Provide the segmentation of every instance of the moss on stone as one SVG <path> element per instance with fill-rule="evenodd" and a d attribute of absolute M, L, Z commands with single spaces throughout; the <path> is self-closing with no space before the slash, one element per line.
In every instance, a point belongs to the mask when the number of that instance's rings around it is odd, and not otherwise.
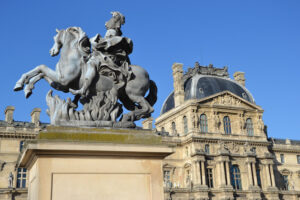
<path fill-rule="evenodd" d="M 126 129 L 108 129 L 86 128 L 62 127 L 56 127 L 52 126 L 47 128 L 47 130 L 40 132 L 36 139 L 41 140 L 51 140 L 74 141 L 98 142 L 110 143 L 131 144 L 162 144 L 161 137 L 156 135 L 151 131 L 138 130 Z"/>

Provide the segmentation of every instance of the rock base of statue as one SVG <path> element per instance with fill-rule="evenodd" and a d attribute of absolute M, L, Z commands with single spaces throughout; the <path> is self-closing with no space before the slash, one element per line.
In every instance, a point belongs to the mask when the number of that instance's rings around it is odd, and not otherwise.
<path fill-rule="evenodd" d="M 134 122 L 130 121 L 116 121 L 122 112 L 122 106 L 117 102 L 113 103 L 108 100 L 104 101 L 105 98 L 98 97 L 98 98 L 95 97 L 93 101 L 91 100 L 85 104 L 83 109 L 79 111 L 75 109 L 73 104 L 69 98 L 66 101 L 57 96 L 52 97 L 52 89 L 47 93 L 46 99 L 48 107 L 47 112 L 50 117 L 51 124 L 58 126 L 93 127 L 100 127 L 123 128 L 135 128 L 136 126 Z"/>
<path fill-rule="evenodd" d="M 56 121 L 55 125 L 59 126 L 63 126 L 80 127 L 104 127 L 121 128 L 135 128 L 136 126 L 134 122 L 122 122 L 104 121 L 80 121 L 74 120 L 66 121 L 62 120 L 60 121 Z"/>
<path fill-rule="evenodd" d="M 45 130 L 40 132 L 36 140 L 28 141 L 19 159 L 18 166 L 28 168 L 28 199 L 33 200 L 43 199 L 44 200 L 61 200 L 70 199 L 74 200 L 91 199 L 98 199 L 113 200 L 118 199 L 127 200 L 163 200 L 163 186 L 162 159 L 172 153 L 172 149 L 161 142 L 161 138 L 151 131 L 126 129 L 108 129 L 86 128 L 56 127 L 50 126 Z"/>

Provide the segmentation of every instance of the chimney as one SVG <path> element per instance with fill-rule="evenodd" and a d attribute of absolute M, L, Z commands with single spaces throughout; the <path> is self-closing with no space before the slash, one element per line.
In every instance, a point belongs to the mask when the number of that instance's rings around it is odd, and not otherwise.
<path fill-rule="evenodd" d="M 244 86 L 245 86 L 245 79 L 246 81 L 245 77 L 245 73 L 243 72 L 235 72 L 233 76 L 234 76 L 234 80 L 240 84 Z"/>
<path fill-rule="evenodd" d="M 153 121 L 153 119 L 154 118 L 150 117 L 148 118 L 143 121 L 142 120 L 143 129 L 153 129 L 152 125 Z"/>
<path fill-rule="evenodd" d="M 180 105 L 184 102 L 184 95 L 183 78 L 183 64 L 179 63 L 174 63 L 172 67 L 173 72 L 173 76 L 174 94 L 174 99 L 175 107 L 179 106 Z"/>
<path fill-rule="evenodd" d="M 10 124 L 13 122 L 13 113 L 15 109 L 15 107 L 13 106 L 7 106 L 5 110 L 5 121 Z"/>
<path fill-rule="evenodd" d="M 39 108 L 34 108 L 31 113 L 31 122 L 35 124 L 35 126 L 39 126 L 40 124 L 40 115 L 41 109 Z"/>

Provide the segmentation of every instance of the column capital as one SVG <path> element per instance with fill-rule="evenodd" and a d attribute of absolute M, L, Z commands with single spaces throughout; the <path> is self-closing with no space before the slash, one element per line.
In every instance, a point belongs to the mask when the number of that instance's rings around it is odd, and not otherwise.
<path fill-rule="evenodd" d="M 261 163 L 264 165 L 268 165 L 269 164 L 273 165 L 274 163 L 272 159 L 264 159 L 260 161 L 262 162 Z"/>
<path fill-rule="evenodd" d="M 230 161 L 229 156 L 220 156 L 216 157 L 216 162 L 229 162 Z"/>

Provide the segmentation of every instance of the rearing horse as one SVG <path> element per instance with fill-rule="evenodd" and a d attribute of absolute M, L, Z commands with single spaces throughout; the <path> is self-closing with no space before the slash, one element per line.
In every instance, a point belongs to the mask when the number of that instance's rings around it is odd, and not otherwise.
<path fill-rule="evenodd" d="M 23 74 L 21 78 L 17 82 L 13 90 L 18 91 L 22 89 L 25 83 L 26 85 L 24 89 L 26 99 L 32 94 L 32 90 L 36 82 L 43 78 L 54 88 L 61 91 L 68 92 L 68 88 L 78 88 L 78 79 L 80 75 L 81 71 L 85 64 L 84 58 L 90 54 L 90 45 L 89 40 L 85 33 L 81 29 L 80 27 L 71 27 L 65 30 L 56 30 L 57 34 L 54 38 L 54 44 L 50 51 L 50 56 L 55 56 L 61 54 L 59 61 L 56 65 L 56 69 L 55 71 L 45 65 L 40 65 L 28 72 Z"/>
<path fill-rule="evenodd" d="M 24 86 L 25 97 L 28 98 L 32 93 L 32 91 L 36 82 L 43 78 L 55 89 L 65 92 L 69 92 L 70 89 L 75 90 L 82 88 L 89 58 L 91 56 L 90 43 L 89 39 L 80 27 L 71 27 L 64 30 L 56 30 L 57 34 L 54 38 L 54 44 L 50 51 L 51 56 L 61 55 L 55 71 L 44 65 L 40 65 L 28 72 L 23 74 L 14 87 L 15 92 L 16 91 L 22 90 Z M 115 96 L 122 102 L 126 109 L 130 110 L 131 112 L 123 116 L 122 121 L 133 121 L 150 116 L 150 114 L 154 111 L 152 107 L 156 101 L 157 97 L 157 88 L 155 82 L 149 79 L 149 75 L 142 67 L 135 65 L 130 65 L 134 78 L 128 81 L 123 88 L 114 91 L 115 87 L 114 81 L 108 77 L 97 73 L 90 88 L 90 96 L 96 96 L 99 92 L 108 91 L 112 91 L 117 94 Z M 149 95 L 145 98 L 144 96 L 149 89 Z"/>

